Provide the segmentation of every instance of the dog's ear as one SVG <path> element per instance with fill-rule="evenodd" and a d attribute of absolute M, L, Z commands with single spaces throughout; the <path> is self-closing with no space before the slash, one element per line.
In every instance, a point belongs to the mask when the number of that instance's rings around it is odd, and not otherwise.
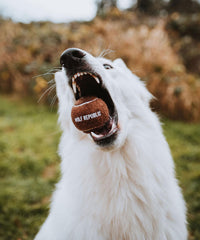
<path fill-rule="evenodd" d="M 115 65 L 125 69 L 127 69 L 127 67 L 125 63 L 121 58 L 117 58 L 117 59 L 112 62 L 115 64 Z"/>
<path fill-rule="evenodd" d="M 145 105 L 149 105 L 150 100 L 153 98 L 153 97 L 149 91 L 147 89 L 145 85 L 137 76 L 132 73 L 130 69 L 126 66 L 125 62 L 120 58 L 117 58 L 117 59 L 113 61 L 114 65 L 121 68 L 122 69 L 126 70 L 126 72 L 128 71 L 131 75 L 128 76 L 132 76 L 132 80 L 135 80 L 136 85 L 135 83 L 135 86 L 137 86 L 137 93 L 140 98 L 145 104 Z M 134 82 L 134 81 L 131 81 L 133 82 Z"/>

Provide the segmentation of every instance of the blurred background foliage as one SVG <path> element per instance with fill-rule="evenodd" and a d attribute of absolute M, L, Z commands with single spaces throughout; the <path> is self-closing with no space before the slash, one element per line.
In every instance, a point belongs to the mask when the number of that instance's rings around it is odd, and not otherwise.
<path fill-rule="evenodd" d="M 117 1 L 103 1 L 97 1 L 98 9 L 96 18 L 90 22 L 75 22 L 64 24 L 56 24 L 49 22 L 33 22 L 29 24 L 15 23 L 10 20 L 0 19 L 0 29 L 1 33 L 0 38 L 0 91 L 3 93 L 13 93 L 23 96 L 29 96 L 40 95 L 48 86 L 47 81 L 50 80 L 48 76 L 32 77 L 49 72 L 54 72 L 55 67 L 59 67 L 59 57 L 63 50 L 69 47 L 77 47 L 82 48 L 97 56 L 105 49 L 110 49 L 115 51 L 107 57 L 113 59 L 119 57 L 123 58 L 131 70 L 141 77 L 146 83 L 149 89 L 158 100 L 153 103 L 153 107 L 160 111 L 166 116 L 175 119 L 190 121 L 200 121 L 200 115 L 200 14 L 200 8 L 198 3 L 190 0 L 183 1 L 140 0 L 131 9 L 124 11 L 120 11 L 117 7 Z M 176 12 L 172 11 L 176 8 Z"/>
<path fill-rule="evenodd" d="M 200 240 L 200 106 L 200 5 L 198 1 L 192 0 L 140 0 L 134 1 L 131 8 L 123 11 L 119 9 L 117 0 L 96 0 L 97 8 L 97 15 L 91 22 L 74 22 L 57 24 L 49 22 L 32 22 L 28 24 L 14 22 L 0 16 L 0 137 L 0 213 L 0 239 L 32 239 L 46 216 L 48 203 L 55 183 L 59 177 L 58 163 L 59 159 L 56 153 L 60 135 L 59 129 L 56 125 L 56 106 L 47 107 L 56 103 L 54 83 L 54 73 L 60 69 L 59 56 L 66 48 L 73 47 L 81 48 L 96 56 L 100 55 L 104 50 L 111 49 L 106 56 L 111 59 L 122 58 L 130 69 L 144 81 L 150 91 L 156 98 L 152 103 L 152 108 L 165 118 L 164 123 L 164 130 L 175 160 L 178 175 L 188 207 L 189 240 Z M 32 104 L 39 100 L 41 105 Z"/>

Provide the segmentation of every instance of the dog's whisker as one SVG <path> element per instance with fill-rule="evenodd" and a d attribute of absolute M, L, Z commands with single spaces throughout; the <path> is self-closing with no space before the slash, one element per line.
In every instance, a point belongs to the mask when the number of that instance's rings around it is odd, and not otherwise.
<path fill-rule="evenodd" d="M 47 73 L 42 74 L 34 76 L 33 78 L 35 78 L 44 76 L 49 75 L 53 75 L 54 73 L 47 72 Z"/>
<path fill-rule="evenodd" d="M 53 67 L 53 68 L 46 70 L 49 72 L 50 72 L 62 69 L 62 67 Z"/>
<path fill-rule="evenodd" d="M 52 91 L 56 88 L 56 84 L 55 83 L 49 92 L 48 93 L 48 97 L 50 95 Z"/>
<path fill-rule="evenodd" d="M 46 89 L 44 93 L 42 94 L 37 102 L 38 104 L 40 102 L 43 97 L 44 97 L 47 92 L 56 87 L 55 83 L 54 85 L 53 85 Z"/>
<path fill-rule="evenodd" d="M 142 72 L 142 69 L 135 69 L 131 71 L 134 75 L 134 73 Z"/>
<path fill-rule="evenodd" d="M 55 80 L 54 78 L 52 79 L 49 81 L 48 80 L 48 84 L 50 84 L 56 81 Z"/>
<path fill-rule="evenodd" d="M 52 132 L 47 135 L 43 136 L 45 137 L 48 137 L 59 134 L 63 131 L 59 130 L 58 130 L 53 132 Z"/>
<path fill-rule="evenodd" d="M 55 95 L 52 100 L 50 105 L 51 107 L 51 111 L 52 109 L 54 104 L 55 104 L 57 97 L 57 95 Z"/>
<path fill-rule="evenodd" d="M 115 51 L 110 49 L 106 49 L 102 51 L 98 57 L 103 57 L 113 52 L 115 52 Z"/>
<path fill-rule="evenodd" d="M 49 70 L 45 73 L 34 76 L 32 77 L 35 78 L 48 75 L 53 75 L 58 71 L 62 70 L 62 67 L 56 67 L 54 68 Z"/>
<path fill-rule="evenodd" d="M 53 67 L 53 69 L 58 70 L 62 69 L 62 67 Z"/>

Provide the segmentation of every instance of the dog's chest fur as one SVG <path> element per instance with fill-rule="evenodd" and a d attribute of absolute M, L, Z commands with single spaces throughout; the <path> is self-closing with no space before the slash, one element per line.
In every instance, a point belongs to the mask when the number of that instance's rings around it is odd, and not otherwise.
<path fill-rule="evenodd" d="M 71 180 L 69 174 L 66 175 L 66 180 L 74 184 L 73 190 L 74 195 L 70 192 L 69 194 L 79 201 L 75 204 L 71 204 L 78 209 L 73 211 L 78 213 L 75 222 L 78 223 L 78 229 L 74 226 L 74 231 L 80 232 L 83 239 L 91 239 L 87 230 L 88 226 L 92 226 L 90 229 L 98 228 L 95 230 L 102 235 L 108 237 L 103 239 L 127 240 L 136 239 L 162 239 L 158 236 L 163 236 L 163 232 L 158 231 L 163 231 L 163 221 L 158 220 L 158 215 L 163 217 L 167 213 L 163 213 L 162 206 L 166 198 L 159 185 L 161 180 L 157 180 L 161 177 L 156 175 L 156 171 L 153 176 L 147 166 L 144 168 L 145 163 L 140 160 L 138 154 L 137 149 L 133 149 L 127 141 L 124 147 L 116 151 L 110 152 L 104 152 L 100 150 L 87 150 L 90 152 L 83 152 L 83 149 L 77 149 L 74 153 L 73 159 L 78 159 L 76 155 L 82 152 L 80 161 L 72 164 L 71 171 L 76 172 L 76 177 Z M 69 170 L 69 162 L 66 161 L 66 166 Z"/>

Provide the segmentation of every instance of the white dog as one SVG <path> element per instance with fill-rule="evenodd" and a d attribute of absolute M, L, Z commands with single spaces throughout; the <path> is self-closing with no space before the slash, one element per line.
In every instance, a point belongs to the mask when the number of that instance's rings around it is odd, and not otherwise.
<path fill-rule="evenodd" d="M 72 48 L 65 51 L 61 57 L 62 71 L 56 73 L 55 77 L 59 102 L 59 121 L 63 132 L 59 148 L 59 152 L 62 160 L 61 165 L 62 175 L 53 197 L 49 216 L 34 240 L 187 240 L 186 217 L 186 211 L 184 201 L 174 173 L 174 166 L 168 145 L 165 139 L 157 116 L 150 110 L 149 103 L 151 95 L 140 80 L 129 70 L 121 59 L 117 59 L 113 62 L 103 58 L 96 58 L 83 50 Z M 76 100 L 84 96 L 96 96 L 103 99 L 109 108 L 110 120 L 105 126 L 87 134 L 76 129 L 71 120 L 71 110 Z"/>

